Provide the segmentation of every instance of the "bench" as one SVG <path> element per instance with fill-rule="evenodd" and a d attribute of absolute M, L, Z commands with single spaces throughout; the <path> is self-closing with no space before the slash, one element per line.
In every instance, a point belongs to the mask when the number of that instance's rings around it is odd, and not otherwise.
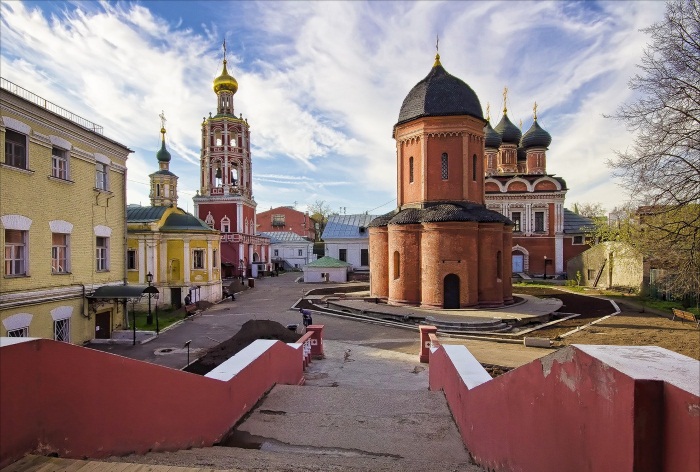
<path fill-rule="evenodd" d="M 193 304 L 185 305 L 185 308 L 186 316 L 189 316 L 193 314 L 197 311 L 197 306 L 195 303 L 191 303 Z"/>
<path fill-rule="evenodd" d="M 673 316 L 672 320 L 675 320 L 676 317 L 693 322 L 695 322 L 697 327 L 700 328 L 700 316 L 694 315 L 693 313 L 673 308 Z"/>

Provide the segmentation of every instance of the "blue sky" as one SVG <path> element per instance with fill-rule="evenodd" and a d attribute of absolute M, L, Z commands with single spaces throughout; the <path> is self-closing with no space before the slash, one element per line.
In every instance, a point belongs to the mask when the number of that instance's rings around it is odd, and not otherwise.
<path fill-rule="evenodd" d="M 403 98 L 430 71 L 435 53 L 435 36 L 439 33 L 441 61 L 446 70 L 474 88 L 484 109 L 490 103 L 492 125 L 501 119 L 503 86 L 509 87 L 508 115 L 526 131 L 532 123 L 532 104 L 538 102 L 538 122 L 554 137 L 548 153 L 548 171 L 564 178 L 568 183 L 567 208 L 575 202 L 599 202 L 609 209 L 628 200 L 605 165 L 615 151 L 630 147 L 633 137 L 623 125 L 603 116 L 633 96 L 627 88 L 648 38 L 638 30 L 663 18 L 664 2 L 455 2 L 300 2 L 152 1 L 130 2 L 1 2 L 0 70 L 3 77 L 104 127 L 105 135 L 135 150 L 128 160 L 128 203 L 148 204 L 148 175 L 156 169 L 161 109 L 167 117 L 167 144 L 173 156 L 170 169 L 179 176 L 179 206 L 192 211 L 192 197 L 198 188 L 200 121 L 217 106 L 211 82 L 221 72 L 222 42 L 226 37 L 230 70 L 240 83 L 234 108 L 250 121 L 252 137 L 253 189 L 259 212 L 279 205 L 293 205 L 302 210 L 317 200 L 324 200 L 335 211 L 344 206 L 347 213 L 385 213 L 395 207 L 396 187 L 395 145 L 391 135 Z"/>

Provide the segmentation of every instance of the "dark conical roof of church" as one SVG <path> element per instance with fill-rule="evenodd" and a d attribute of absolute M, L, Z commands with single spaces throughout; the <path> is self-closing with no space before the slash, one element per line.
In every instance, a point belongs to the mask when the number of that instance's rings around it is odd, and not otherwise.
<path fill-rule="evenodd" d="M 519 144 L 522 134 L 519 128 L 512 123 L 509 119 L 505 111 L 502 119 L 494 129 L 498 133 L 500 134 L 503 143 Z"/>
<path fill-rule="evenodd" d="M 397 124 L 401 124 L 418 118 L 432 116 L 469 115 L 483 120 L 482 108 L 475 92 L 462 80 L 449 74 L 441 65 L 438 56 L 434 65 L 429 74 L 414 86 L 404 100 L 399 115 Z"/>
<path fill-rule="evenodd" d="M 443 202 L 427 205 L 423 208 L 407 208 L 402 210 L 398 209 L 374 219 L 368 226 L 373 227 L 381 227 L 389 225 L 396 225 L 445 222 L 471 222 L 513 224 L 508 218 L 498 212 L 488 209 L 483 205 L 470 202 Z"/>
<path fill-rule="evenodd" d="M 502 143 L 502 139 L 499 133 L 494 130 L 490 123 L 488 120 L 486 126 L 484 127 L 485 139 L 484 143 L 486 148 L 493 148 L 498 149 Z"/>
<path fill-rule="evenodd" d="M 550 134 L 539 125 L 536 119 L 535 119 L 531 127 L 521 138 L 520 145 L 526 149 L 533 147 L 542 147 L 547 148 L 551 143 L 552 139 Z"/>

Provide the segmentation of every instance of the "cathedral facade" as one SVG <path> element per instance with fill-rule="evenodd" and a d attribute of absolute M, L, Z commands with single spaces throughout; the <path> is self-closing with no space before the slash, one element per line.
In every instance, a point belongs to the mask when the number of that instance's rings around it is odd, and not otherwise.
<path fill-rule="evenodd" d="M 537 105 L 534 106 L 533 123 L 524 134 L 508 119 L 505 90 L 503 116 L 494 129 L 488 122 L 485 129 L 485 147 L 484 164 L 486 177 L 485 184 L 485 201 L 488 208 L 504 215 L 513 222 L 513 246 L 510 256 L 513 273 L 550 277 L 566 272 L 565 262 L 589 248 L 585 235 L 594 225 L 592 221 L 564 209 L 567 186 L 563 178 L 547 173 L 547 151 L 552 139 L 549 133 L 540 126 L 537 119 Z"/>
<path fill-rule="evenodd" d="M 369 224 L 370 284 L 372 296 L 386 299 L 389 304 L 422 306 L 432 308 L 494 307 L 512 303 L 511 268 L 512 230 L 514 225 L 507 217 L 486 207 L 484 197 L 484 132 L 486 123 L 478 97 L 465 82 L 445 72 L 438 55 L 429 74 L 412 89 L 403 102 L 393 134 L 396 141 L 397 175 L 397 208 L 388 214 L 378 217 Z"/>
<path fill-rule="evenodd" d="M 201 127 L 200 190 L 193 200 L 196 215 L 211 227 L 221 232 L 221 263 L 224 277 L 243 276 L 250 274 L 251 263 L 265 263 L 269 261 L 269 239 L 256 234 L 256 204 L 252 191 L 252 168 L 250 148 L 250 126 L 240 113 L 237 118 L 234 111 L 234 96 L 238 89 L 238 82 L 227 71 L 227 62 L 224 56 L 222 73 L 214 80 L 213 88 L 217 98 L 216 114 L 203 119 Z"/>

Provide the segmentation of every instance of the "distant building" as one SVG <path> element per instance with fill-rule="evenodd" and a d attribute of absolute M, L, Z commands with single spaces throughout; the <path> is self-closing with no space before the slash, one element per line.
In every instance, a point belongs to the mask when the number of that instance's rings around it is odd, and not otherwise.
<path fill-rule="evenodd" d="M 374 220 L 370 225 L 371 296 L 386 298 L 389 304 L 412 305 L 447 309 L 478 306 L 501 306 L 512 303 L 511 266 L 509 258 L 512 247 L 512 223 L 503 215 L 486 207 L 484 200 L 484 128 L 486 124 L 478 97 L 466 83 L 450 74 L 442 67 L 438 55 L 428 75 L 413 87 L 404 100 L 393 132 L 397 154 L 397 209 Z"/>
<path fill-rule="evenodd" d="M 79 344 L 98 338 L 109 338 L 113 329 L 126 326 L 124 305 L 114 298 L 98 299 L 90 297 L 99 288 L 124 285 L 126 279 L 124 245 L 126 233 L 126 161 L 131 149 L 104 136 L 103 128 L 4 79 L 0 79 L 0 150 L 0 238 L 3 273 L 0 282 L 0 336 L 21 337 L 39 337 Z"/>
<path fill-rule="evenodd" d="M 216 115 L 204 118 L 201 127 L 201 158 L 200 190 L 193 199 L 195 215 L 213 228 L 221 232 L 221 261 L 224 278 L 250 274 L 252 262 L 265 263 L 269 261 L 269 239 L 256 235 L 256 203 L 253 198 L 252 183 L 252 165 L 250 149 L 250 128 L 247 120 L 240 115 L 236 117 L 234 111 L 234 95 L 239 87 L 236 79 L 228 73 L 224 56 L 222 73 L 214 80 L 213 88 L 217 98 Z"/>
<path fill-rule="evenodd" d="M 316 241 L 316 222 L 309 216 L 308 212 L 303 212 L 296 210 L 293 207 L 284 206 L 257 213 L 257 232 L 262 233 L 286 231 L 294 233 L 304 238 L 308 238 L 312 241 Z"/>
<path fill-rule="evenodd" d="M 211 302 L 220 301 L 222 294 L 220 248 L 220 234 L 198 218 L 177 207 L 177 177 L 169 169 L 170 155 L 165 146 L 165 127 L 161 129 L 162 145 L 156 156 L 160 169 L 151 175 L 150 206 L 128 205 L 127 212 L 128 240 L 127 245 L 127 271 L 129 284 L 147 284 L 147 275 L 151 273 L 153 285 L 159 289 L 159 299 L 154 303 L 179 308 L 188 294 L 193 302 L 204 300 Z"/>
<path fill-rule="evenodd" d="M 270 239 L 271 262 L 274 268 L 288 270 L 301 269 L 307 264 L 313 261 L 316 257 L 313 253 L 313 242 L 294 233 L 289 231 L 274 231 L 272 232 L 261 232 L 260 235 Z"/>
<path fill-rule="evenodd" d="M 303 268 L 304 274 L 304 282 L 310 283 L 327 282 L 333 282 L 340 283 L 347 282 L 348 278 L 348 272 L 351 268 L 351 264 L 331 257 L 325 256 L 308 264 Z"/>
<path fill-rule="evenodd" d="M 569 280 L 580 280 L 581 286 L 604 288 L 617 287 L 638 291 L 648 285 L 649 279 L 649 264 L 644 259 L 642 255 L 629 245 L 621 242 L 603 242 L 590 248 L 567 261 L 567 272 Z"/>
<path fill-rule="evenodd" d="M 369 236 L 368 225 L 377 215 L 357 214 L 359 215 L 330 215 L 322 235 L 325 246 L 325 255 L 350 264 L 353 270 L 369 270 L 370 261 L 369 256 Z"/>
<path fill-rule="evenodd" d="M 533 123 L 525 134 L 509 120 L 504 102 L 503 118 L 494 129 L 487 120 L 484 139 L 485 195 L 486 207 L 507 216 L 514 224 L 512 237 L 513 245 L 510 255 L 513 274 L 521 273 L 543 275 L 566 274 L 565 262 L 589 248 L 585 238 L 586 231 L 594 226 L 593 221 L 570 212 L 564 208 L 567 189 L 564 179 L 546 172 L 546 152 L 552 139 L 549 133 L 540 127 L 535 109 Z"/>

